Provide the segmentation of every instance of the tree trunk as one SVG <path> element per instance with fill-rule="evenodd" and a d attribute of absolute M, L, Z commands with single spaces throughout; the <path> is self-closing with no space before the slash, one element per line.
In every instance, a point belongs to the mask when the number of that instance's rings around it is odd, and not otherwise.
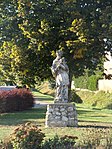
<path fill-rule="evenodd" d="M 70 70 L 69 75 L 69 81 L 70 83 L 68 89 L 68 102 L 70 102 L 71 98 L 71 86 L 73 75 L 73 74 Z"/>

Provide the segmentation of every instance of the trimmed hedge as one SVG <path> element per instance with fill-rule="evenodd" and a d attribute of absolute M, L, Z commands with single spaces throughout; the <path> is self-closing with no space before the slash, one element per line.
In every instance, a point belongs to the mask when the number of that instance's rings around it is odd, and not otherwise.
<path fill-rule="evenodd" d="M 33 96 L 29 90 L 25 89 L 12 89 L 14 90 L 6 91 L 0 91 L 0 113 L 8 112 L 19 111 L 25 110 L 30 108 L 33 107 L 34 103 L 34 99 Z"/>

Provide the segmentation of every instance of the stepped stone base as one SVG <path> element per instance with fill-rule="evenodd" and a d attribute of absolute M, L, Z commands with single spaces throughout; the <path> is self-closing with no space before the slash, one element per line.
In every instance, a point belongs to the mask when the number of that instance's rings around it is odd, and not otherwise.
<path fill-rule="evenodd" d="M 53 103 L 55 104 L 51 104 L 47 105 L 46 120 L 45 124 L 47 128 L 48 127 L 77 127 L 78 125 L 77 114 L 76 110 L 75 105 L 68 103 Z"/>

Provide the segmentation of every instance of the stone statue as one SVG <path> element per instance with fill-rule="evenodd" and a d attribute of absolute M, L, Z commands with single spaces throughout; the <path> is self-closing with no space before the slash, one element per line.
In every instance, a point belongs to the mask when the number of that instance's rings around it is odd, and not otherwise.
<path fill-rule="evenodd" d="M 56 94 L 55 101 L 53 102 L 58 103 L 64 103 L 68 102 L 68 93 L 69 77 L 69 70 L 64 57 L 61 56 L 63 56 L 63 52 L 60 50 L 59 49 L 56 53 L 56 57 L 57 56 L 55 60 L 53 62 L 51 69 L 52 73 L 55 78 L 56 82 Z"/>

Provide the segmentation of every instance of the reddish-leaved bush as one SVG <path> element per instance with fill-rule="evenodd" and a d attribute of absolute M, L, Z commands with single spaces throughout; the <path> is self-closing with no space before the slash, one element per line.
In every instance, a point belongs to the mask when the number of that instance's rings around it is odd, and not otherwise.
<path fill-rule="evenodd" d="M 34 103 L 34 99 L 32 94 L 29 90 L 25 89 L 12 89 L 14 90 L 5 91 L 1 90 L 0 93 L 0 113 L 8 112 L 19 111 L 25 110 L 30 108 L 33 107 Z"/>

